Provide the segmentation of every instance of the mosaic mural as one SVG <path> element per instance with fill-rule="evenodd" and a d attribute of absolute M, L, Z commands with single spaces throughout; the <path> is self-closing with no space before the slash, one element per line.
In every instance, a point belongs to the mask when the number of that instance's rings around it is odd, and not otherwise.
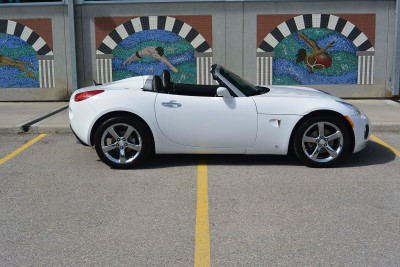
<path fill-rule="evenodd" d="M 0 87 L 5 88 L 10 88 L 39 87 L 39 70 L 38 61 L 36 58 L 37 53 L 31 46 L 21 39 L 15 36 L 4 33 L 0 33 Z"/>
<path fill-rule="evenodd" d="M 21 19 L 17 21 L 0 19 L 0 88 L 50 88 L 55 87 L 54 70 L 54 55 L 49 45 L 52 45 L 52 36 L 51 19 Z M 50 42 L 48 44 L 42 36 Z M 31 28 L 23 24 L 24 23 L 32 27 Z"/>
<path fill-rule="evenodd" d="M 349 14 L 343 15 L 357 22 L 357 25 L 339 16 L 328 14 L 307 14 L 305 15 L 258 15 L 257 20 L 258 25 L 257 36 L 259 45 L 257 51 L 257 83 L 261 85 L 275 84 L 279 85 L 298 84 L 302 85 L 313 84 L 373 84 L 374 49 L 373 44 L 375 36 L 375 14 Z"/>
<path fill-rule="evenodd" d="M 143 75 L 161 75 L 163 70 L 169 70 L 171 74 L 171 80 L 175 82 L 193 84 L 207 84 L 211 82 L 211 75 L 206 74 L 212 65 L 212 52 L 211 43 L 212 31 L 211 16 L 207 15 L 197 16 L 177 16 L 181 19 L 168 16 L 154 16 L 130 18 L 95 18 L 97 47 L 96 60 L 97 81 L 103 83 Z M 120 23 L 117 27 L 109 29 L 109 25 L 116 25 Z M 200 27 L 201 34 L 195 27 Z"/>
<path fill-rule="evenodd" d="M 328 29 L 312 28 L 299 31 L 283 39 L 274 49 L 273 66 L 273 84 L 281 85 L 284 84 L 356 84 L 358 73 L 358 59 L 356 53 L 357 49 L 353 43 L 347 38 L 339 33 Z"/>
<path fill-rule="evenodd" d="M 163 70 L 169 70 L 171 74 L 171 80 L 182 83 L 196 83 L 196 60 L 194 56 L 195 50 L 185 39 L 174 33 L 163 30 L 145 30 L 131 35 L 118 44 L 116 48 L 112 51 L 114 57 L 112 61 L 112 73 L 114 81 L 126 78 L 131 77 L 149 74 L 161 75 Z"/>

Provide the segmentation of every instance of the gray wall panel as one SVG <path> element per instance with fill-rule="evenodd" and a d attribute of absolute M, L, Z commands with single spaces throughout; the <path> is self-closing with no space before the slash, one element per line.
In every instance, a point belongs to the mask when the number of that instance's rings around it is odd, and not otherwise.
<path fill-rule="evenodd" d="M 55 100 L 64 100 L 68 99 L 68 91 L 69 85 L 67 69 L 69 68 L 69 61 L 66 55 L 66 30 L 67 25 L 65 24 L 66 12 L 66 6 L 57 6 L 2 6 L 0 9 L 0 19 L 30 19 L 51 18 L 54 60 L 54 68 L 55 88 L 0 88 L 0 101 L 32 101 Z"/>
<path fill-rule="evenodd" d="M 374 85 L 315 85 L 311 86 L 342 97 L 392 97 L 392 89 L 394 46 L 395 1 L 274 1 L 244 1 L 222 2 L 153 3 L 89 4 L 77 6 L 76 11 L 76 30 L 78 73 L 79 87 L 91 85 L 96 78 L 96 64 L 95 17 L 127 17 L 161 15 L 212 15 L 212 47 L 213 63 L 221 64 L 250 81 L 256 83 L 257 75 L 256 53 L 257 45 L 257 14 L 376 14 L 375 41 Z M 37 18 L 52 18 L 55 88 L 0 88 L 0 97 L 1 101 L 14 100 L 67 100 L 71 93 L 71 76 L 70 69 L 68 17 L 66 6 L 1 6 L 0 11 L 0 17 L 8 19 Z"/>
<path fill-rule="evenodd" d="M 394 11 L 393 2 L 365 2 L 361 3 L 356 1 L 333 1 L 320 3 L 290 2 L 281 3 L 273 2 L 245 2 L 244 22 L 245 24 L 244 53 L 245 63 L 244 67 L 245 71 L 245 77 L 252 82 L 256 82 L 256 70 L 255 47 L 259 44 L 256 44 L 257 14 L 339 14 L 367 14 L 376 13 L 375 41 L 375 54 L 374 85 L 312 85 L 312 87 L 327 91 L 335 95 L 342 97 L 380 97 L 391 96 L 391 68 L 393 56 L 392 38 L 393 30 L 389 25 L 393 25 L 394 22 L 392 14 Z"/>
<path fill-rule="evenodd" d="M 243 76 L 243 44 L 244 40 L 243 23 L 243 3 L 230 3 L 226 5 L 226 50 L 225 48 L 226 65 L 230 67 L 228 68 L 239 76 Z"/>

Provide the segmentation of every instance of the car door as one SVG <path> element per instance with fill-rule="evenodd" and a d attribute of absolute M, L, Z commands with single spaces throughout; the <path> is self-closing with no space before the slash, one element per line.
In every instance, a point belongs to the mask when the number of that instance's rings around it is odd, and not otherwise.
<path fill-rule="evenodd" d="M 155 112 L 158 125 L 163 134 L 172 141 L 178 144 L 196 147 L 211 148 L 236 148 L 241 149 L 250 147 L 254 144 L 257 132 L 257 113 L 254 101 L 249 97 L 233 97 L 231 103 L 227 103 L 223 97 L 208 97 L 190 96 L 167 94 L 158 94 L 155 103 Z"/>

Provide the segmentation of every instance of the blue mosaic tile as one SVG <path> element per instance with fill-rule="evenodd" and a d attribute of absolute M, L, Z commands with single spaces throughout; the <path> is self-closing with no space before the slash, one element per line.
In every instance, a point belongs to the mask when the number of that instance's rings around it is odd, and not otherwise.
<path fill-rule="evenodd" d="M 39 67 L 38 61 L 36 58 L 37 53 L 33 48 L 20 38 L 13 35 L 9 35 L 4 33 L 0 33 L 0 54 L 4 57 L 3 61 L 0 56 L 0 88 L 35 88 L 40 86 L 38 79 L 39 75 Z M 33 74 L 33 77 L 29 76 Z"/>
<path fill-rule="evenodd" d="M 356 56 L 357 48 L 350 40 L 338 32 L 327 29 L 317 28 L 309 28 L 295 33 L 286 37 L 274 48 L 273 69 L 273 84 L 356 84 L 358 73 L 358 57 Z M 296 63 L 296 55 L 300 49 L 305 49 L 310 55 L 312 51 L 299 36 L 299 32 L 303 33 L 311 39 L 315 41 L 320 48 L 326 47 L 330 42 L 334 42 L 332 46 L 325 51 L 332 60 L 332 64 L 328 67 L 320 70 L 313 69 L 311 73 L 304 62 Z"/>
<path fill-rule="evenodd" d="M 161 75 L 163 70 L 169 70 L 171 74 L 171 78 L 173 82 L 196 84 L 197 80 L 196 60 L 194 56 L 195 49 L 183 38 L 176 34 L 165 30 L 146 30 L 132 34 L 129 36 L 117 45 L 117 46 L 112 52 L 114 56 L 112 63 L 114 81 L 130 77 L 142 75 Z M 149 46 L 162 47 L 164 50 L 164 55 L 174 67 L 178 69 L 178 73 L 172 72 L 168 65 L 154 58 L 144 57 L 123 66 L 124 61 L 137 52 Z"/>

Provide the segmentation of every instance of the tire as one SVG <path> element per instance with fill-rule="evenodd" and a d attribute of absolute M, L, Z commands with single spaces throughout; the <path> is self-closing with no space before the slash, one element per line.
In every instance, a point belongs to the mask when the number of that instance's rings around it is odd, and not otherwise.
<path fill-rule="evenodd" d="M 322 116 L 312 117 L 304 121 L 297 131 L 294 140 L 294 149 L 298 158 L 309 167 L 320 167 L 318 168 L 330 167 L 339 163 L 350 153 L 351 144 L 350 133 L 344 122 L 335 116 L 326 115 Z"/>
<path fill-rule="evenodd" d="M 95 149 L 100 159 L 106 164 L 113 168 L 124 169 L 134 168 L 144 162 L 150 156 L 153 142 L 151 134 L 146 126 L 139 120 L 126 117 L 117 117 L 106 120 L 97 130 L 95 136 Z"/>

